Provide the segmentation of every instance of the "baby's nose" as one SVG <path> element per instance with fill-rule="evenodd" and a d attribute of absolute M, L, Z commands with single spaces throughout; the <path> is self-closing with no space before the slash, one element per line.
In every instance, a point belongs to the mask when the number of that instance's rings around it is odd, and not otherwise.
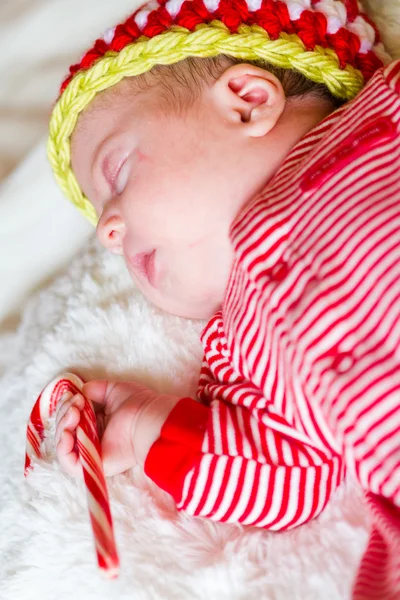
<path fill-rule="evenodd" d="M 104 218 L 103 217 L 99 220 L 96 231 L 98 239 L 103 246 L 110 251 L 116 254 L 123 254 L 123 241 L 125 234 L 125 226 L 123 221 L 119 215 L 114 215 Z"/>

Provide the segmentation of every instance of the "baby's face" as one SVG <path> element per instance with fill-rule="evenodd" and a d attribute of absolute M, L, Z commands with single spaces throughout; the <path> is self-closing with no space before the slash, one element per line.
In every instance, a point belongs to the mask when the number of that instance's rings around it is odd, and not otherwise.
<path fill-rule="evenodd" d="M 229 235 L 230 226 L 243 205 L 258 191 L 268 169 L 264 157 L 254 152 L 254 144 L 235 123 L 230 122 L 218 108 L 218 98 L 206 90 L 200 101 L 182 111 L 167 106 L 156 86 L 144 91 L 132 91 L 132 82 L 124 81 L 95 99 L 91 106 L 80 117 L 72 141 L 72 167 L 82 189 L 95 208 L 99 217 L 97 232 L 100 242 L 113 252 L 123 255 L 132 278 L 150 301 L 167 312 L 190 318 L 208 318 L 220 307 L 228 280 L 233 258 Z"/>

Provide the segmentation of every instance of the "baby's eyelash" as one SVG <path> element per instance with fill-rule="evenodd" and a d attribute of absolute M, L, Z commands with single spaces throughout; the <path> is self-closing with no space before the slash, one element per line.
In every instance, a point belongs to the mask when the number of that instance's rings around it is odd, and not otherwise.
<path fill-rule="evenodd" d="M 130 171 L 130 166 L 127 159 L 126 159 L 119 169 L 114 181 L 113 187 L 113 191 L 118 195 L 122 194 L 124 190 L 129 179 Z"/>
<path fill-rule="evenodd" d="M 103 174 L 111 189 L 113 190 L 117 179 L 119 174 L 127 159 L 128 155 L 127 153 L 123 155 L 116 155 L 115 153 L 111 153 L 106 156 L 102 164 L 102 170 Z"/>

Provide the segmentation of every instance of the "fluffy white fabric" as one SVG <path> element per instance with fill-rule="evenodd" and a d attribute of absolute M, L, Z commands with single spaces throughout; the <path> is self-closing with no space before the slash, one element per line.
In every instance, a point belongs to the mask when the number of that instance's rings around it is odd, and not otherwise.
<path fill-rule="evenodd" d="M 27 308 L 19 335 L 18 364 L 4 376 L 2 382 L 1 415 L 3 469 L 0 549 L 4 554 L 0 564 L 0 599 L 7 600 L 25 599 L 104 598 L 266 598 L 345 598 L 366 537 L 366 524 L 357 489 L 353 486 L 350 492 L 341 491 L 321 518 L 308 526 L 282 535 L 212 523 L 176 514 L 166 495 L 156 490 L 154 497 L 141 472 L 114 477 L 109 483 L 117 539 L 122 561 L 121 579 L 111 583 L 102 581 L 96 567 L 83 487 L 60 472 L 49 437 L 48 460 L 36 465 L 27 482 L 23 481 L 24 440 L 26 421 L 36 395 L 55 374 L 65 369 L 75 371 L 88 379 L 100 376 L 133 377 L 160 390 L 185 394 L 195 391 L 201 353 L 198 337 L 202 324 L 166 316 L 149 305 L 131 283 L 119 258 L 106 254 L 93 242 L 82 257 L 76 260 L 67 273 L 39 295 Z"/>
<path fill-rule="evenodd" d="M 76 371 L 85 378 L 102 377 L 134 378 L 159 390 L 182 394 L 194 394 L 202 351 L 197 337 L 203 324 L 167 316 L 148 305 L 130 281 L 121 260 L 102 251 L 92 240 L 85 251 L 62 276 L 33 298 L 26 308 L 18 336 L 0 341 L 0 364 L 10 363 L 11 350 L 16 358 L 0 380 L 0 433 L 2 458 L 0 472 L 0 599 L 5 600 L 50 600 L 179 599 L 243 600 L 256 597 L 268 600 L 343 600 L 349 597 L 351 584 L 367 538 L 368 523 L 357 484 L 350 482 L 343 485 L 319 519 L 292 532 L 280 534 L 214 523 L 177 513 L 168 496 L 156 488 L 138 470 L 109 480 L 116 534 L 122 565 L 120 578 L 110 583 L 102 580 L 97 570 L 83 485 L 64 476 L 55 460 L 50 435 L 46 460 L 36 464 L 27 481 L 23 479 L 25 432 L 28 416 L 37 395 L 53 376 L 64 370 Z M 400 8 L 397 0 L 384 3 L 373 0 L 388 31 L 396 31 L 392 23 L 400 24 Z M 392 51 L 396 41 L 392 37 Z"/>

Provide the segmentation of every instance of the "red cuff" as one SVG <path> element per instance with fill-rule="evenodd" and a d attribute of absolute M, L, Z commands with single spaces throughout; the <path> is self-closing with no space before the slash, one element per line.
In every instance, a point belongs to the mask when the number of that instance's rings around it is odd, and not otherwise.
<path fill-rule="evenodd" d="M 183 398 L 178 402 L 169 415 L 161 430 L 160 436 L 151 447 L 144 464 L 144 471 L 158 486 L 172 495 L 177 503 L 181 501 L 184 482 L 186 475 L 199 464 L 202 454 L 201 450 L 209 416 L 209 407 L 205 406 L 190 398 Z"/>

